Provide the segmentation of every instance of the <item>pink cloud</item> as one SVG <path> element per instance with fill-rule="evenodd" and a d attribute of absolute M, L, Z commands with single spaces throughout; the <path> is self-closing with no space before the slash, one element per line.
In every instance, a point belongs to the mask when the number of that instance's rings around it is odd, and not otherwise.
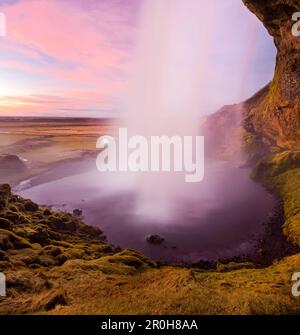
<path fill-rule="evenodd" d="M 8 96 L 4 96 L 0 97 L 0 114 L 2 113 L 8 115 L 12 114 L 16 115 L 41 113 L 41 109 L 43 110 L 43 114 L 66 114 L 71 113 L 71 115 L 77 112 L 88 113 L 97 111 L 97 109 L 102 110 L 109 110 L 113 108 L 112 102 L 104 95 L 96 91 L 88 90 L 61 90 L 61 95 L 50 94 L 46 95 Z"/>
<path fill-rule="evenodd" d="M 0 43 L 0 51 L 4 54 L 11 53 L 15 55 L 14 59 L 0 58 L 0 66 L 14 70 L 18 75 L 18 71 L 25 71 L 33 74 L 37 74 L 56 80 L 57 84 L 56 90 L 60 91 L 65 86 L 93 85 L 93 90 L 99 90 L 99 95 L 107 100 L 113 100 L 113 96 L 118 96 L 124 88 L 128 63 L 130 58 L 132 42 L 135 28 L 128 20 L 126 12 L 122 12 L 118 6 L 110 6 L 109 2 L 105 1 L 90 9 L 84 9 L 74 1 L 42 0 L 23 0 L 16 3 L 0 7 L 7 17 L 8 27 L 8 34 L 4 43 Z M 94 99 L 99 99 L 93 92 L 89 95 Z M 69 94 L 68 98 L 76 100 L 75 96 Z M 99 105 L 99 100 L 94 100 L 93 104 Z M 45 94 L 54 87 L 50 87 Z"/>

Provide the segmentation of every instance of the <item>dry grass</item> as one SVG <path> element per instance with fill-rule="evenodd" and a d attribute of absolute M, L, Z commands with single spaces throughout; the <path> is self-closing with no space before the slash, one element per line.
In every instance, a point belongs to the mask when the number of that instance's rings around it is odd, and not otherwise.
<path fill-rule="evenodd" d="M 92 261 L 78 260 L 67 261 L 63 266 L 54 268 L 44 273 L 40 280 L 41 272 L 32 274 L 31 279 L 38 283 L 34 292 L 26 292 L 5 299 L 0 305 L 0 313 L 67 314 L 232 314 L 289 314 L 300 313 L 300 300 L 291 296 L 291 277 L 293 272 L 300 270 L 300 254 L 285 259 L 265 269 L 245 269 L 228 272 L 204 271 L 183 268 L 165 267 L 158 269 L 145 267 L 138 269 L 133 265 L 127 265 L 120 261 L 109 264 L 106 258 Z M 45 281 L 49 282 L 50 288 L 45 288 Z"/>

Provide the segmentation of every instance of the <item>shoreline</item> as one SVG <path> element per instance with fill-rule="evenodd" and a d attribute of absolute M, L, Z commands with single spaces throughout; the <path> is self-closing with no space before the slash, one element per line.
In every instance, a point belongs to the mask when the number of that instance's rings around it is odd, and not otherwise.
<path fill-rule="evenodd" d="M 14 192 L 19 192 L 27 189 L 28 188 L 36 186 L 53 181 L 58 180 L 62 178 L 76 174 L 77 171 L 74 172 L 66 175 L 62 174 L 59 178 L 51 178 L 51 174 L 57 169 L 66 164 L 72 164 L 76 163 L 80 164 L 83 159 L 96 157 L 96 153 L 91 152 L 87 151 L 83 151 L 80 158 L 79 157 L 69 158 L 55 162 L 49 164 L 47 168 L 41 172 L 35 172 L 24 179 L 21 179 L 11 183 L 12 188 Z M 30 182 L 30 186 L 22 188 L 21 184 L 25 184 Z M 50 174 L 50 179 L 49 177 Z"/>
<path fill-rule="evenodd" d="M 223 258 L 218 258 L 215 260 L 200 259 L 194 262 L 176 261 L 163 261 L 149 257 L 156 263 L 158 267 L 169 266 L 208 270 L 216 270 L 220 264 L 224 266 L 224 271 L 234 270 L 238 268 L 263 268 L 272 264 L 275 260 L 279 260 L 287 256 L 291 256 L 300 252 L 300 248 L 289 242 L 283 233 L 282 226 L 284 223 L 284 216 L 283 201 L 279 199 L 273 192 L 267 190 L 268 193 L 275 197 L 275 204 L 272 210 L 272 216 L 262 223 L 263 231 L 261 235 L 247 241 L 253 245 L 253 250 L 246 254 Z M 74 175 L 81 170 L 76 171 L 72 170 L 71 175 L 67 172 L 57 178 L 51 178 L 51 173 L 55 173 L 52 171 L 59 168 L 64 164 L 70 164 L 74 167 L 73 163 L 83 164 L 80 158 L 76 158 L 63 161 L 59 161 L 44 172 L 36 174 L 30 178 L 22 181 L 12 187 L 15 194 L 26 189 L 63 178 L 67 176 Z M 31 181 L 33 178 L 35 182 L 28 187 L 18 189 L 18 186 L 27 180 Z M 84 151 L 83 156 L 91 158 L 96 154 Z M 42 205 L 47 206 L 52 207 L 47 203 Z M 41 179 L 46 177 L 45 179 L 41 183 Z M 107 240 L 106 244 L 109 244 L 109 240 Z M 254 182 L 261 185 L 258 181 Z M 56 210 L 59 212 L 62 210 Z M 116 247 L 116 245 L 110 244 Z"/>
<path fill-rule="evenodd" d="M 283 201 L 278 199 L 273 210 L 273 215 L 267 221 L 263 223 L 264 229 L 262 236 L 258 239 L 254 239 L 249 241 L 255 244 L 253 252 L 243 255 L 224 258 L 219 258 L 215 260 L 211 260 L 201 259 L 196 262 L 180 262 L 176 263 L 172 262 L 163 262 L 154 260 L 158 265 L 160 267 L 167 266 L 171 266 L 185 268 L 205 270 L 217 270 L 223 272 L 227 272 L 237 270 L 242 268 L 245 269 L 259 269 L 268 267 L 273 264 L 274 261 L 279 261 L 288 256 L 292 256 L 300 253 L 300 247 L 296 246 L 289 242 L 283 233 L 281 228 L 284 222 Z"/>

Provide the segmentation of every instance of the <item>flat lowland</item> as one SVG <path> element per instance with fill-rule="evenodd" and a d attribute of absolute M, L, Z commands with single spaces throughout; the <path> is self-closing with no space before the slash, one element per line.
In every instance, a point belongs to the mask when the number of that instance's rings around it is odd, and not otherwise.
<path fill-rule="evenodd" d="M 112 121 L 107 119 L 71 118 L 49 118 L 27 117 L 23 118 L 13 117 L 0 117 L 0 182 L 8 182 L 14 184 L 20 181 L 53 168 L 56 164 L 70 160 L 79 160 L 83 155 L 94 154 L 96 150 L 96 141 L 99 136 L 106 134 L 110 134 L 112 130 Z M 26 169 L 18 168 L 20 164 L 15 164 L 18 160 L 25 163 L 27 167 Z"/>

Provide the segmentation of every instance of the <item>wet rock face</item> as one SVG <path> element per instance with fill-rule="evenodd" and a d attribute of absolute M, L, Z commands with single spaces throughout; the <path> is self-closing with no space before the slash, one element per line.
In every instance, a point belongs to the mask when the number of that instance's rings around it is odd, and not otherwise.
<path fill-rule="evenodd" d="M 292 15 L 296 12 L 300 12 L 300 5 L 299 0 L 242 0 L 245 4 L 262 22 L 268 31 L 270 35 L 274 37 L 274 41 L 278 51 L 274 78 L 268 88 L 263 101 L 258 101 L 252 100 L 246 103 L 247 111 L 245 117 L 245 129 L 254 135 L 254 140 L 258 142 L 256 146 L 278 147 L 280 149 L 299 149 L 300 137 L 299 131 L 300 125 L 300 37 L 293 36 L 292 32 L 292 28 L 295 23 L 292 19 Z"/>
<path fill-rule="evenodd" d="M 254 166 L 264 157 L 284 151 L 300 151 L 300 145 L 300 37 L 295 37 L 292 33 L 292 28 L 295 23 L 292 19 L 293 14 L 300 11 L 300 0 L 243 0 L 244 4 L 260 19 L 270 35 L 274 38 L 274 42 L 278 51 L 276 61 L 275 73 L 272 82 L 263 88 L 252 97 L 243 103 L 224 107 L 216 113 L 208 117 L 203 126 L 204 134 L 207 139 L 208 151 L 218 156 L 236 162 L 236 156 L 247 164 Z M 210 134 L 220 134 L 220 142 Z"/>
<path fill-rule="evenodd" d="M 299 0 L 243 0 L 245 4 L 262 22 L 270 34 L 273 38 L 278 51 L 276 70 L 276 75 L 280 77 L 280 87 L 282 98 L 287 99 L 294 99 L 298 97 L 300 92 L 300 63 L 299 59 L 300 43 L 300 38 L 292 35 L 292 27 L 296 21 L 292 21 L 292 15 L 296 12 L 300 12 L 300 5 Z"/>

